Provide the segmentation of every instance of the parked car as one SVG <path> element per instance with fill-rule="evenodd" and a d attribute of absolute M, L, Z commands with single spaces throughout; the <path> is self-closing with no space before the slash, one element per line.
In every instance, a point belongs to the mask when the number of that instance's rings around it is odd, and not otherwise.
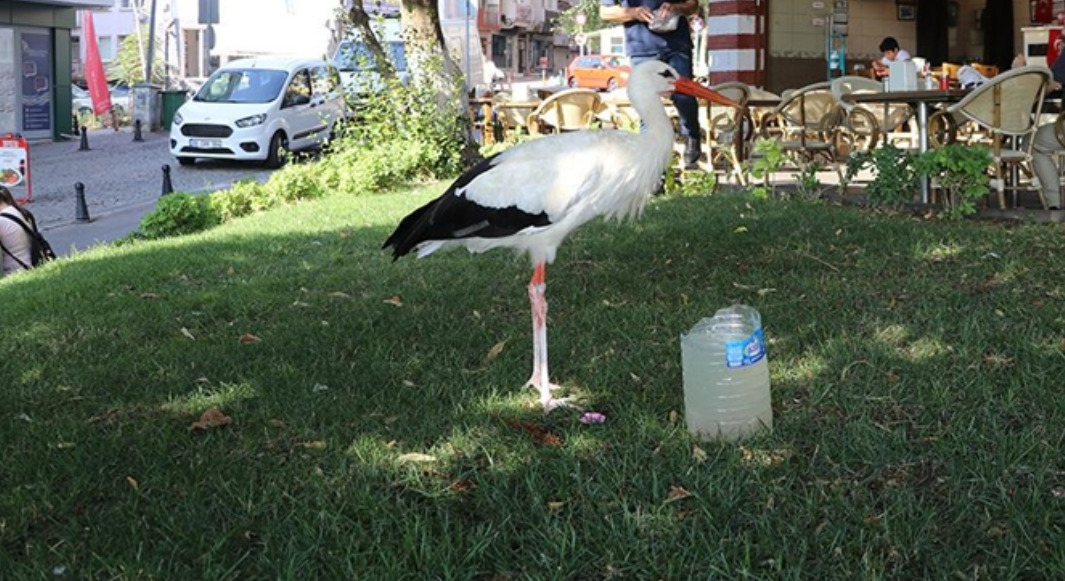
<path fill-rule="evenodd" d="M 72 101 L 72 111 L 75 116 L 82 115 L 92 115 L 94 111 L 92 99 L 88 90 L 76 85 L 71 85 Z M 129 104 L 129 91 L 127 87 L 120 85 L 114 85 L 109 87 L 112 105 L 117 113 L 122 115 Z"/>
<path fill-rule="evenodd" d="M 631 67 L 625 57 L 617 55 L 590 54 L 573 58 L 566 70 L 567 85 L 573 88 L 585 88 L 604 89 L 611 91 L 627 85 L 628 75 L 631 71 Z"/>
<path fill-rule="evenodd" d="M 268 167 L 280 167 L 289 152 L 319 147 L 332 136 L 336 128 L 349 114 L 337 70 L 331 63 L 318 59 L 252 58 L 230 62 L 210 76 L 193 98 L 175 111 L 170 130 L 170 151 L 181 165 L 192 165 L 197 158 L 206 158 L 265 161 Z"/>

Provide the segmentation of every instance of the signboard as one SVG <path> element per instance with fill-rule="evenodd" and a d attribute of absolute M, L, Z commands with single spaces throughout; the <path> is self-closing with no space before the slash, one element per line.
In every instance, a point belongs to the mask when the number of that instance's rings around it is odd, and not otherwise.
<path fill-rule="evenodd" d="M 0 184 L 8 188 L 20 203 L 32 202 L 32 197 L 29 150 L 28 143 L 19 135 L 8 133 L 0 137 Z M 24 196 L 17 195 L 22 191 L 26 192 Z"/>
<path fill-rule="evenodd" d="M 49 55 L 51 42 L 49 33 L 21 32 L 22 59 L 20 75 L 21 79 L 22 113 L 22 130 L 26 132 L 35 131 L 50 131 L 52 127 L 51 102 L 52 86 L 52 60 Z"/>
<path fill-rule="evenodd" d="M 579 46 L 585 46 L 587 42 L 587 35 L 583 32 L 577 34 L 574 39 L 575 43 Z"/>

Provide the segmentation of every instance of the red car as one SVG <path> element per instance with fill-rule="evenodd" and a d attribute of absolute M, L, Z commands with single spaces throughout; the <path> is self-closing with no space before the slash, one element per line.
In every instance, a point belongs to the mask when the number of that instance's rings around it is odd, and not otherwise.
<path fill-rule="evenodd" d="M 632 71 L 625 56 L 592 54 L 575 57 L 566 70 L 567 85 L 572 88 L 581 87 L 585 88 L 604 89 L 610 91 L 626 86 L 628 74 Z"/>

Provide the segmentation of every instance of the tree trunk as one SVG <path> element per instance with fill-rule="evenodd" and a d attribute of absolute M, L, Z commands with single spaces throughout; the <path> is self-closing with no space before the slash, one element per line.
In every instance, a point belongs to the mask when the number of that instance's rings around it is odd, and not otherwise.
<path fill-rule="evenodd" d="M 350 9 L 345 13 L 348 27 L 359 33 L 361 38 L 369 49 L 373 57 L 377 70 L 382 77 L 388 79 L 394 79 L 396 75 L 394 68 L 387 54 L 372 28 L 370 16 L 365 10 L 362 0 L 352 0 Z"/>
<path fill-rule="evenodd" d="M 431 82 L 436 90 L 440 101 L 454 103 L 465 95 L 453 95 L 457 88 L 464 87 L 461 72 L 446 47 L 440 23 L 437 0 L 401 0 L 401 17 L 403 21 L 408 63 L 412 72 L 412 78 L 420 82 Z"/>

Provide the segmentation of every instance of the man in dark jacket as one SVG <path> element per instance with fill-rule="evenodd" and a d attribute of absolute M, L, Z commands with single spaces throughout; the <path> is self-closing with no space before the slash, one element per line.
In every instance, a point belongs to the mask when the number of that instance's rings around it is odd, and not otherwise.
<path fill-rule="evenodd" d="M 682 75 L 691 78 L 693 72 L 692 57 L 693 48 L 688 19 L 698 11 L 698 0 L 601 0 L 600 16 L 604 21 L 624 24 L 625 32 L 626 52 L 634 66 L 643 61 L 657 59 L 670 65 Z M 695 169 L 700 156 L 701 139 L 697 100 L 691 96 L 674 94 L 672 100 L 680 118 L 681 134 L 685 141 L 684 161 L 686 169 Z"/>

